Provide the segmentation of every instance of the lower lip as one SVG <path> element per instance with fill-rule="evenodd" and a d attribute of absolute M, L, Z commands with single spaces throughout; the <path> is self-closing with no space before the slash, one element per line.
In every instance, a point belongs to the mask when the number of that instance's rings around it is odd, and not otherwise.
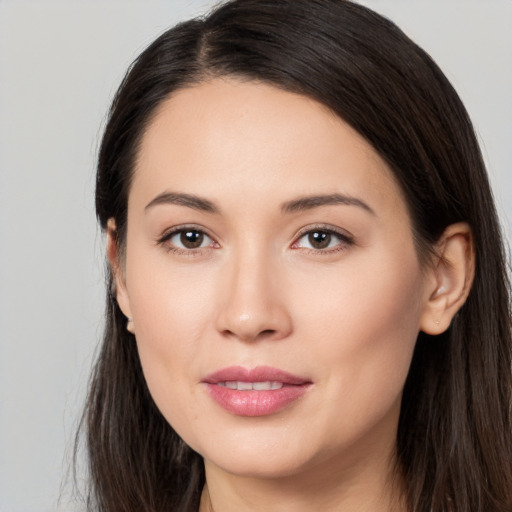
<path fill-rule="evenodd" d="M 239 391 L 215 384 L 205 383 L 211 398 L 227 411 L 236 415 L 253 417 L 269 415 L 278 412 L 302 397 L 307 391 L 311 384 L 293 385 L 285 385 L 281 388 L 276 390 L 247 390 Z"/>

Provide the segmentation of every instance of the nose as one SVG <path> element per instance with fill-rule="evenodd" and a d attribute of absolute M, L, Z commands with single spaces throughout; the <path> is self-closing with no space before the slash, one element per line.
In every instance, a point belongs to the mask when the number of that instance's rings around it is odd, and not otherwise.
<path fill-rule="evenodd" d="M 219 309 L 216 321 L 216 328 L 223 336 L 237 339 L 247 342 L 251 342 L 264 339 L 277 340 L 287 337 L 292 331 L 292 320 L 289 309 L 286 304 L 285 296 L 277 266 L 262 256 L 253 251 L 245 257 L 239 256 L 235 262 L 230 262 L 229 268 L 223 276 L 219 292 Z"/>

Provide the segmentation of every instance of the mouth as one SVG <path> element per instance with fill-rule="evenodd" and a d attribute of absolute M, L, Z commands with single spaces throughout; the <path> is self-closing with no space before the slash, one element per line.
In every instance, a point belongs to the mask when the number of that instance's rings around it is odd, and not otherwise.
<path fill-rule="evenodd" d="M 253 382 L 235 381 L 227 381 L 225 382 L 218 382 L 217 385 L 229 388 L 230 389 L 241 391 L 253 390 L 258 391 L 264 391 L 280 389 L 285 385 L 281 382 L 275 381 Z"/>
<path fill-rule="evenodd" d="M 217 371 L 205 378 L 202 382 L 206 387 L 210 397 L 225 410 L 237 416 L 264 416 L 276 413 L 303 397 L 312 385 L 312 380 L 294 375 L 276 368 L 262 366 L 250 369 L 239 366 L 234 366 Z"/>

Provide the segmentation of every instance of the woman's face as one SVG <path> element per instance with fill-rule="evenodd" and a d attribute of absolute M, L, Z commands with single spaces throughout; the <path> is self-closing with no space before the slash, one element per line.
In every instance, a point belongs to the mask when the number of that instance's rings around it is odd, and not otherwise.
<path fill-rule="evenodd" d="M 132 318 L 142 366 L 151 394 L 163 415 L 185 441 L 205 458 L 207 465 L 236 474 L 250 476 L 290 476 L 318 466 L 341 472 L 363 460 L 366 465 L 387 463 L 394 447 L 401 395 L 428 297 L 424 270 L 420 266 L 413 241 L 410 218 L 400 190 L 386 164 L 362 137 L 318 102 L 259 83 L 217 79 L 177 92 L 162 105 L 143 138 L 129 198 L 127 239 L 122 275 L 118 277 L 118 299 L 125 314 Z"/>

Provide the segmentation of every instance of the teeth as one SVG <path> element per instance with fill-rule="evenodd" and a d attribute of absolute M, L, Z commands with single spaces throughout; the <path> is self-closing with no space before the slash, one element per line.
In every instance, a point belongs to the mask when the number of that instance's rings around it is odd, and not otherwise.
<path fill-rule="evenodd" d="M 271 382 L 267 381 L 268 382 L 254 382 L 252 386 L 254 390 L 271 390 Z"/>
<path fill-rule="evenodd" d="M 218 385 L 231 389 L 236 390 L 254 390 L 258 391 L 269 390 L 277 390 L 283 388 L 283 383 L 275 381 L 254 382 L 232 381 L 225 382 L 219 382 Z"/>

